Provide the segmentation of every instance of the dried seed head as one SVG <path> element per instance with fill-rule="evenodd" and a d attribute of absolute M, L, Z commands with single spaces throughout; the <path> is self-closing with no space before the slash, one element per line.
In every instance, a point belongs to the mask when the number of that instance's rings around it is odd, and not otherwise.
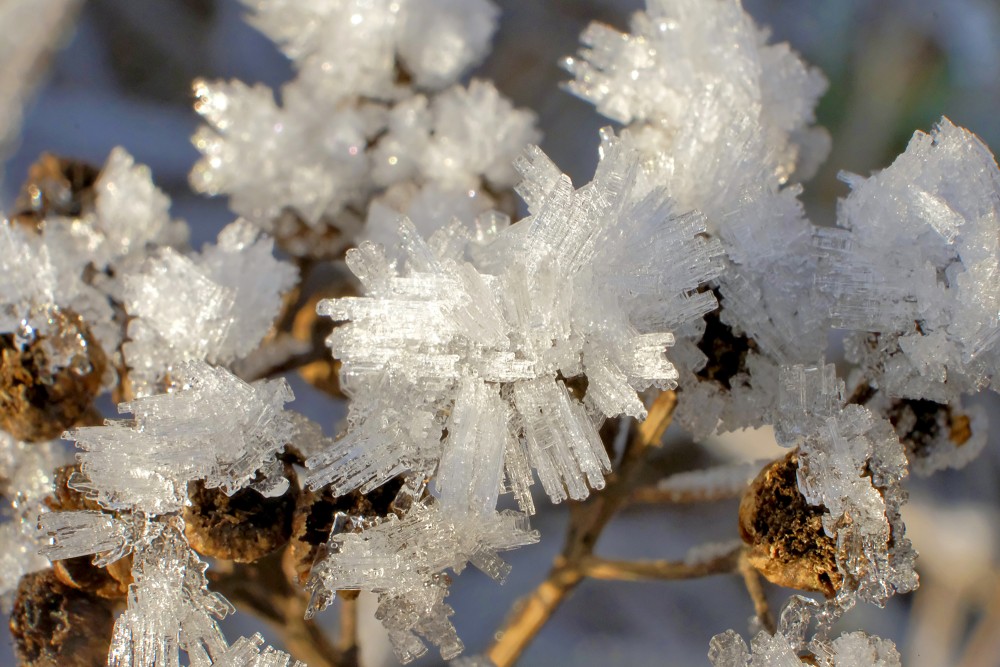
<path fill-rule="evenodd" d="M 741 536 L 751 548 L 748 556 L 751 564 L 766 578 L 773 583 L 801 590 L 821 592 L 828 597 L 834 595 L 842 583 L 842 577 L 837 568 L 837 549 L 835 540 L 825 534 L 822 525 L 823 507 L 809 505 L 799 490 L 797 482 L 798 457 L 796 449 L 783 458 L 771 463 L 763 469 L 749 487 L 740 504 L 739 517 Z"/>
<path fill-rule="evenodd" d="M 286 474 L 293 482 L 288 491 L 279 497 L 267 498 L 252 489 L 244 489 L 229 496 L 219 488 L 206 488 L 201 481 L 189 485 L 190 506 L 184 512 L 185 534 L 192 548 L 203 555 L 243 563 L 254 562 L 284 546 L 289 540 L 298 489 L 293 470 L 287 465 Z"/>
<path fill-rule="evenodd" d="M 292 327 L 292 335 L 299 340 L 310 343 L 312 349 L 325 349 L 326 345 L 325 341 L 336 324 L 327 317 L 320 317 L 315 310 L 319 301 L 329 298 L 338 298 L 357 295 L 349 285 L 343 288 L 335 291 L 329 290 L 312 295 L 295 314 Z M 302 378 L 315 387 L 328 394 L 337 398 L 346 398 L 341 390 L 339 381 L 340 361 L 328 355 L 324 358 L 314 361 L 300 368 L 298 372 Z"/>
<path fill-rule="evenodd" d="M 61 583 L 52 570 L 46 570 L 23 576 L 20 582 L 10 620 L 10 627 L 19 664 L 25 667 L 90 667 L 106 664 L 115 617 L 113 603 L 88 593 L 70 588 Z"/>
<path fill-rule="evenodd" d="M 41 320 L 26 340 L 12 334 L 0 335 L 0 427 L 20 440 L 35 441 L 57 438 L 66 429 L 86 422 L 91 416 L 88 411 L 99 392 L 106 367 L 106 356 L 83 319 L 71 311 L 51 308 L 37 315 Z"/>
<path fill-rule="evenodd" d="M 90 593 L 102 598 L 113 599 L 123 599 L 132 580 L 131 570 L 132 558 L 128 556 L 113 563 L 105 568 L 96 567 L 91 556 L 80 556 L 53 562 L 53 572 L 61 583 L 69 587 Z M 45 500 L 46 504 L 52 511 L 77 511 L 82 510 L 101 511 L 101 507 L 95 502 L 69 486 L 69 482 L 73 475 L 80 472 L 79 464 L 62 467 L 56 470 L 54 494 Z"/>
<path fill-rule="evenodd" d="M 15 204 L 15 209 L 12 218 L 15 222 L 37 228 L 48 216 L 77 217 L 93 210 L 96 197 L 93 187 L 99 176 L 100 170 L 84 162 L 60 157 L 45 153 L 29 168 L 27 181 L 23 185 Z"/>

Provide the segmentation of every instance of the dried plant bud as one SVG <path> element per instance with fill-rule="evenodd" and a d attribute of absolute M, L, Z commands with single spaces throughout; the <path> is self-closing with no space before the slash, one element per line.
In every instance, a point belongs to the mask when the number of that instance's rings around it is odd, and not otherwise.
<path fill-rule="evenodd" d="M 340 497 L 334 497 L 329 489 L 300 494 L 292 524 L 292 536 L 285 557 L 284 566 L 289 577 L 304 585 L 308 580 L 312 566 L 328 541 L 335 527 L 340 531 L 359 531 L 376 520 L 394 511 L 397 495 L 403 486 L 403 479 L 401 475 L 366 494 L 355 491 Z"/>
<path fill-rule="evenodd" d="M 40 315 L 46 320 L 37 324 L 29 342 L 24 342 L 12 334 L 0 335 L 0 427 L 20 440 L 37 441 L 56 438 L 68 428 L 84 423 L 90 418 L 89 409 L 100 390 L 106 366 L 106 356 L 83 319 L 71 311 L 53 308 Z"/>
<path fill-rule="evenodd" d="M 10 627 L 19 664 L 25 667 L 92 667 L 106 664 L 115 617 L 113 603 L 85 592 L 73 589 L 62 584 L 50 569 L 23 576 L 20 582 L 10 621 Z"/>
<path fill-rule="evenodd" d="M 745 335 L 737 335 L 729 325 L 723 323 L 720 318 L 720 311 L 716 310 L 705 316 L 706 329 L 697 347 L 709 358 L 706 364 L 696 375 L 701 379 L 716 382 L 728 391 L 732 388 L 732 379 L 738 374 L 747 372 L 746 359 L 749 352 L 756 350 L 757 343 Z"/>
<path fill-rule="evenodd" d="M 13 221 L 37 228 L 48 216 L 78 217 L 93 209 L 96 197 L 93 187 L 99 176 L 100 170 L 86 163 L 45 153 L 29 169 L 27 178 L 15 203 L 15 210 L 12 216 Z"/>
<path fill-rule="evenodd" d="M 199 481 L 189 485 L 190 506 L 184 512 L 185 534 L 192 548 L 203 555 L 243 563 L 254 562 L 279 549 L 287 543 L 291 534 L 293 517 L 298 489 L 291 466 L 286 466 L 286 475 L 294 482 L 283 495 L 271 498 L 265 497 L 252 488 L 243 489 L 230 496 L 218 488 L 206 488 L 203 482 Z"/>
<path fill-rule="evenodd" d="M 822 525 L 823 507 L 809 505 L 800 492 L 797 484 L 798 452 L 794 450 L 784 458 L 771 463 L 761 471 L 749 487 L 740 504 L 739 519 L 742 539 L 751 547 L 748 556 L 751 564 L 766 578 L 773 583 L 795 589 L 820 592 L 829 597 L 834 595 L 841 585 L 842 577 L 837 568 L 835 540 L 825 534 Z"/>
<path fill-rule="evenodd" d="M 88 592 L 102 598 L 113 599 L 120 599 L 124 597 L 132 580 L 131 570 L 132 560 L 131 555 L 113 563 L 105 568 L 94 566 L 92 556 L 81 556 L 56 561 L 52 564 L 54 573 L 61 583 L 72 588 Z M 60 467 L 55 473 L 54 494 L 46 499 L 45 503 L 52 511 L 101 511 L 100 505 L 69 486 L 72 476 L 80 472 L 79 464 Z"/>

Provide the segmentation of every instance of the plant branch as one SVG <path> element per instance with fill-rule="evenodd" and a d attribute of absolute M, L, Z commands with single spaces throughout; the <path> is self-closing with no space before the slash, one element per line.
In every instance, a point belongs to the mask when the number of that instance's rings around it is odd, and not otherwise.
<path fill-rule="evenodd" d="M 557 557 L 547 578 L 530 594 L 515 604 L 497 635 L 498 639 L 487 649 L 487 655 L 497 667 L 506 667 L 514 663 L 560 605 L 585 576 L 581 563 L 590 556 L 605 526 L 632 493 L 637 473 L 642 470 L 647 450 L 658 445 L 671 422 L 677 401 L 676 392 L 667 391 L 660 394 L 649 409 L 647 419 L 636 428 L 627 443 L 617 472 L 612 474 L 604 490 L 593 494 L 585 503 L 571 503 L 570 525 L 561 555 Z"/>
<path fill-rule="evenodd" d="M 740 549 L 737 566 L 747 591 L 754 605 L 755 613 L 762 626 L 772 635 L 776 632 L 777 626 L 765 593 L 759 572 L 752 566 L 747 557 L 745 549 Z"/>
<path fill-rule="evenodd" d="M 663 580 L 677 580 L 697 578 L 718 574 L 732 573 L 738 569 L 741 558 L 742 546 L 710 560 L 696 563 L 689 563 L 682 561 L 652 560 L 646 561 L 627 561 L 606 559 L 594 556 L 584 557 L 579 564 L 579 569 L 584 576 L 596 579 L 626 581 Z"/>

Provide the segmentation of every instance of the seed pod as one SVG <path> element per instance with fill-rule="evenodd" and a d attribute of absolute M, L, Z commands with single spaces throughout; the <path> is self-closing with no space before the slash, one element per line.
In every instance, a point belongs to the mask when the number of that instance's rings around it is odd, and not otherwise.
<path fill-rule="evenodd" d="M 23 576 L 19 584 L 10 622 L 15 651 L 21 667 L 90 667 L 106 664 L 115 617 L 113 603 L 95 596 L 63 585 L 50 569 Z"/>
<path fill-rule="evenodd" d="M 748 557 L 751 564 L 772 583 L 801 590 L 820 592 L 829 597 L 836 593 L 843 580 L 837 566 L 837 549 L 835 540 L 824 533 L 822 522 L 824 507 L 809 505 L 799 490 L 797 482 L 798 452 L 794 450 L 783 458 L 771 463 L 761 471 L 745 493 L 739 508 L 739 520 L 741 536 L 750 547 Z"/>
<path fill-rule="evenodd" d="M 113 599 L 123 599 L 132 580 L 131 572 L 132 558 L 128 556 L 117 561 L 104 568 L 95 567 L 92 556 L 79 556 L 53 562 L 53 572 L 61 583 L 72 588 L 88 592 L 102 598 Z M 54 511 L 78 511 L 82 510 L 101 511 L 101 507 L 95 502 L 69 486 L 69 482 L 72 476 L 80 471 L 79 464 L 58 468 L 55 473 L 54 494 L 45 500 L 47 506 Z"/>
<path fill-rule="evenodd" d="M 106 366 L 105 354 L 82 318 L 71 311 L 51 308 L 38 314 L 35 331 L 28 343 L 16 340 L 13 334 L 0 335 L 0 427 L 20 440 L 37 441 L 57 438 L 65 429 L 84 423 L 93 416 L 88 411 L 100 390 Z"/>
<path fill-rule="evenodd" d="M 282 496 L 267 498 L 249 487 L 228 496 L 219 488 L 206 488 L 201 480 L 189 485 L 190 506 L 184 511 L 185 533 L 192 548 L 203 555 L 243 563 L 253 562 L 279 549 L 287 543 L 291 534 L 292 520 L 298 494 L 298 486 L 291 466 L 286 466 L 286 474 L 293 483 Z"/>
<path fill-rule="evenodd" d="M 17 198 L 12 218 L 17 223 L 36 228 L 49 216 L 68 217 L 78 217 L 94 209 L 96 194 L 93 188 L 100 174 L 100 170 L 86 163 L 45 153 L 29 168 L 28 177 Z"/>
<path fill-rule="evenodd" d="M 732 388 L 732 381 L 739 373 L 747 373 L 747 355 L 758 348 L 756 342 L 744 334 L 738 336 L 730 326 L 721 321 L 718 309 L 705 316 L 706 329 L 698 344 L 700 350 L 708 359 L 705 365 L 696 374 L 699 379 L 715 382 L 728 391 Z"/>

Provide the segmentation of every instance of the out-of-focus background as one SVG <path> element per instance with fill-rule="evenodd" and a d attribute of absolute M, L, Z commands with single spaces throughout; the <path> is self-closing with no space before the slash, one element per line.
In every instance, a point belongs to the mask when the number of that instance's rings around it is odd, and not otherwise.
<path fill-rule="evenodd" d="M 87 0 L 61 21 L 43 15 L 41 0 L 27 14 L 10 8 L 31 3 L 0 0 L 0 123 L 35 82 L 16 140 L 6 145 L 0 201 L 9 206 L 29 165 L 43 150 L 102 164 L 111 148 L 120 144 L 153 170 L 155 180 L 173 199 L 173 214 L 191 224 L 193 245 L 200 246 L 232 219 L 224 201 L 191 194 L 186 174 L 198 156 L 188 140 L 196 127 L 190 85 L 194 77 L 235 78 L 277 87 L 292 75 L 288 63 L 272 44 L 244 23 L 237 0 Z M 744 0 L 748 11 L 827 74 L 831 86 L 819 109 L 819 121 L 833 134 L 833 153 L 804 196 L 812 220 L 830 225 L 837 197 L 847 192 L 835 175 L 842 169 L 864 174 L 888 164 L 917 128 L 926 130 L 943 115 L 975 132 L 996 151 L 1000 149 L 1000 0 Z M 1000 436 L 996 436 L 981 458 L 966 469 L 912 482 L 906 521 L 921 557 L 919 592 L 892 600 L 885 610 L 861 606 L 846 617 L 844 629 L 862 628 L 895 641 L 909 667 L 1000 665 L 1000 541 Z M 705 666 L 709 637 L 730 627 L 746 635 L 752 607 L 737 578 L 718 577 L 692 582 L 643 583 L 585 582 L 560 610 L 523 657 L 523 665 Z M 633 0 L 496 0 L 504 11 L 492 56 L 479 70 L 519 105 L 537 110 L 545 137 L 541 145 L 578 184 L 588 179 L 596 161 L 597 129 L 606 123 L 591 107 L 559 89 L 566 77 L 557 60 L 576 51 L 578 35 L 592 19 L 626 29 L 629 15 L 643 4 Z M 543 507 L 534 523 L 543 535 L 541 544 L 508 554 L 515 570 L 501 588 L 476 571 L 458 576 L 450 600 L 457 612 L 453 619 L 471 654 L 483 650 L 513 601 L 543 579 L 564 535 L 565 508 Z M 737 537 L 735 500 L 700 506 L 637 508 L 623 514 L 606 531 L 597 552 L 621 558 L 680 558 L 692 545 Z M 664 449 L 665 469 L 683 470 L 714 460 L 751 459 L 771 455 L 773 444 L 766 433 L 738 433 L 697 448 L 678 431 Z M 58 50 L 39 67 L 23 62 L 16 35 L 46 19 Z M 365 623 L 367 666 L 396 664 L 375 621 Z M 321 421 L 331 422 L 328 400 L 295 382 L 296 408 Z M 975 399 L 985 405 L 1000 432 L 1000 398 L 993 394 Z M 227 621 L 230 634 L 262 629 L 250 618 Z M 0 642 L 0 665 L 14 665 L 8 637 Z M 768 587 L 773 606 L 779 608 L 791 591 Z M 437 664 L 432 656 L 418 664 Z"/>

